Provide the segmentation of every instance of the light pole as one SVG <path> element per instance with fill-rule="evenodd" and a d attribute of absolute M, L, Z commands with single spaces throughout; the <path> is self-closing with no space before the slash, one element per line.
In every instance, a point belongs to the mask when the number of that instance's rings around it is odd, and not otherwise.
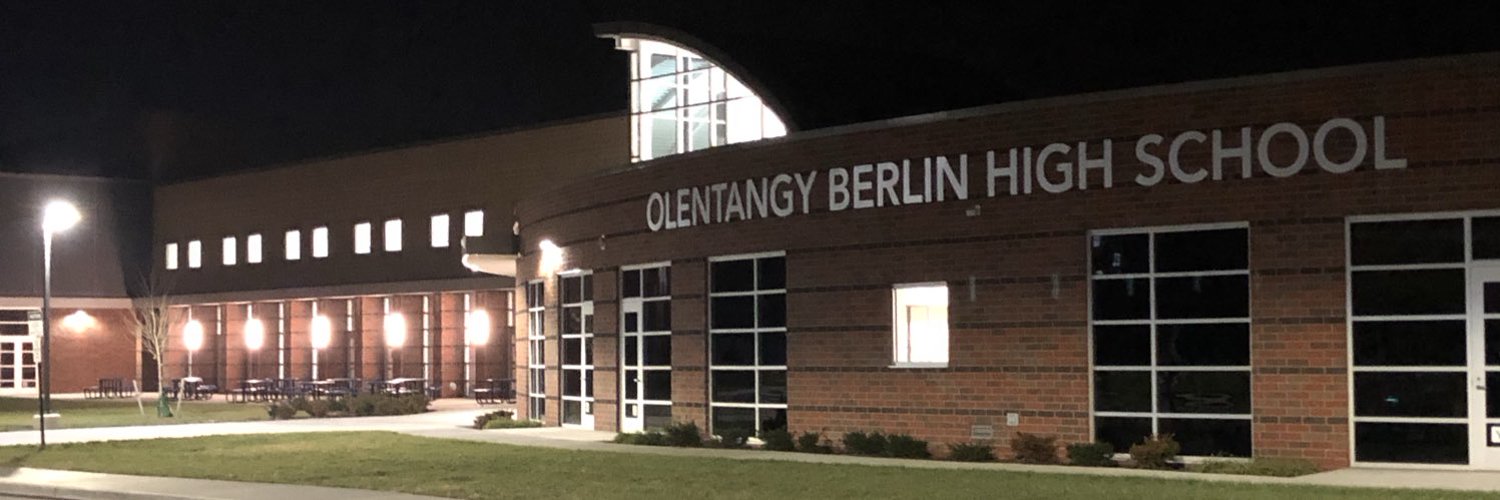
<path fill-rule="evenodd" d="M 51 271 L 52 241 L 53 235 L 71 228 L 80 221 L 81 215 L 75 206 L 66 201 L 56 200 L 48 203 L 43 210 L 42 226 L 44 251 L 43 260 L 43 287 L 41 359 L 38 406 L 39 404 L 38 425 L 40 435 L 39 448 L 44 449 L 46 445 L 46 421 L 51 413 L 50 396 L 50 325 Z"/>
<path fill-rule="evenodd" d="M 330 319 L 320 314 L 313 317 L 311 325 L 311 334 L 310 338 L 312 350 L 312 362 L 311 379 L 316 380 L 320 379 L 319 366 L 319 353 L 331 344 L 332 329 Z"/>
<path fill-rule="evenodd" d="M 491 323 L 489 314 L 484 309 L 470 311 L 465 317 L 465 341 L 473 355 L 473 362 L 469 368 L 472 374 L 466 374 L 468 385 L 468 393 L 473 393 L 474 380 L 482 376 L 482 364 L 481 353 L 488 341 L 491 333 Z"/>

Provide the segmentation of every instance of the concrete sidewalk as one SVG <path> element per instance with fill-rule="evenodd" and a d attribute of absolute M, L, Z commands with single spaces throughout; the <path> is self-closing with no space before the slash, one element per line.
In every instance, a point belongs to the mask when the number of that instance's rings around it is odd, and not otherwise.
<path fill-rule="evenodd" d="M 31 497 L 65 499 L 95 499 L 144 500 L 149 499 L 274 500 L 317 500 L 340 499 L 391 500 L 420 500 L 437 498 L 397 493 L 338 488 L 193 479 L 151 477 L 23 468 L 16 469 L 0 468 L 0 492 Z"/>

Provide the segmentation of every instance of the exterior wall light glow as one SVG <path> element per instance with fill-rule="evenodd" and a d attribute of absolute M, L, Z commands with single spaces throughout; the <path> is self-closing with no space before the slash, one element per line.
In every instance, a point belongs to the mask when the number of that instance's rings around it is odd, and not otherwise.
<path fill-rule="evenodd" d="M 97 320 L 83 310 L 79 310 L 63 318 L 62 325 L 65 330 L 75 333 L 82 333 L 97 326 Z"/>
<path fill-rule="evenodd" d="M 256 351 L 263 347 L 265 339 L 265 328 L 263 323 L 258 319 L 253 317 L 246 320 L 244 328 L 244 338 L 246 348 L 252 351 Z"/>
<path fill-rule="evenodd" d="M 195 319 L 188 321 L 184 326 L 182 333 L 182 339 L 184 348 L 191 352 L 194 352 L 202 348 L 204 340 L 204 328 L 201 322 Z"/>
<path fill-rule="evenodd" d="M 331 322 L 328 317 L 321 315 L 317 315 L 312 318 L 311 323 L 311 334 L 310 336 L 311 344 L 314 349 L 322 349 L 326 348 L 331 344 L 332 330 Z"/>
<path fill-rule="evenodd" d="M 487 311 L 483 310 L 476 310 L 468 313 L 465 319 L 465 343 L 471 346 L 482 346 L 488 343 L 490 337 L 492 328 L 491 319 Z"/>
<path fill-rule="evenodd" d="M 383 322 L 384 328 L 384 336 L 385 342 L 388 348 L 398 348 L 402 346 L 406 339 L 406 333 L 407 325 L 404 316 L 398 312 L 391 312 L 386 315 Z"/>
<path fill-rule="evenodd" d="M 42 227 L 45 233 L 53 234 L 68 230 L 81 220 L 81 214 L 73 204 L 65 201 L 56 200 L 48 203 L 44 208 Z"/>
<path fill-rule="evenodd" d="M 550 275 L 554 273 L 562 267 L 564 258 L 563 250 L 549 239 L 539 242 L 539 248 L 541 255 L 539 265 L 539 275 Z"/>

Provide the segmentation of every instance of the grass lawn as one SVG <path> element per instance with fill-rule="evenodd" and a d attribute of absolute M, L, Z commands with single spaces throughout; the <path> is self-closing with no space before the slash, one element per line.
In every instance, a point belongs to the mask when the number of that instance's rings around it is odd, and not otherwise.
<path fill-rule="evenodd" d="M 58 445 L 40 453 L 29 447 L 0 447 L 0 465 L 136 474 L 304 484 L 384 490 L 462 498 L 810 498 L 1056 498 L 1309 499 L 1418 498 L 1445 499 L 1500 498 L 1472 493 L 1324 488 L 968 470 L 943 470 L 698 458 L 564 450 L 433 439 L 381 432 L 262 435 Z"/>
<path fill-rule="evenodd" d="M 53 399 L 52 406 L 61 416 L 61 428 L 102 427 L 263 420 L 268 418 L 263 404 L 236 404 L 205 402 L 184 402 L 174 418 L 157 418 L 153 401 L 143 401 L 146 415 L 142 416 L 135 401 L 127 399 L 113 400 L 73 400 Z M 37 405 L 36 398 L 0 398 L 0 431 L 29 430 L 33 428 Z"/>

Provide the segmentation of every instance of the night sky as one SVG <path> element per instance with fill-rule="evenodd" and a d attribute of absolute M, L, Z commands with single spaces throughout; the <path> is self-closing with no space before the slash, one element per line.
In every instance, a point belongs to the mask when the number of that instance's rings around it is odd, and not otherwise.
<path fill-rule="evenodd" d="M 679 28 L 717 45 L 767 83 L 806 128 L 980 104 L 1106 89 L 1412 57 L 1500 50 L 1500 34 L 1489 12 L 1439 9 L 1432 2 L 1202 2 L 1140 6 L 1133 2 L 907 2 L 758 2 L 586 0 L 515 1 L 75 2 L 0 0 L 0 171 L 89 174 L 171 180 L 623 110 L 627 104 L 626 55 L 591 33 L 595 21 L 643 21 Z"/>

